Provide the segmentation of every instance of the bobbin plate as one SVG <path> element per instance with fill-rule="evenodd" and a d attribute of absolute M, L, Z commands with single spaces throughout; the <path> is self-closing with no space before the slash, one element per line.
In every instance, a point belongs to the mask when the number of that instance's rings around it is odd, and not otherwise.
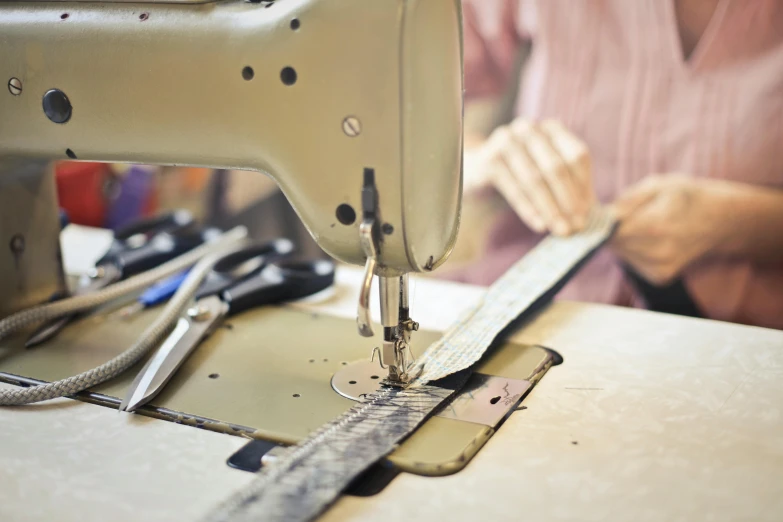
<path fill-rule="evenodd" d="M 532 384 L 528 381 L 477 373 L 472 375 L 460 393 L 444 408 L 435 416 L 484 425 L 494 429 L 520 402 Z M 335 373 L 331 380 L 332 388 L 342 396 L 356 401 L 380 389 L 383 378 L 383 371 L 377 362 L 363 360 L 350 363 Z"/>
<path fill-rule="evenodd" d="M 515 409 L 531 386 L 530 381 L 475 373 L 469 379 L 467 383 L 457 396 L 435 416 L 484 425 L 493 428 L 497 427 L 503 419 Z"/>

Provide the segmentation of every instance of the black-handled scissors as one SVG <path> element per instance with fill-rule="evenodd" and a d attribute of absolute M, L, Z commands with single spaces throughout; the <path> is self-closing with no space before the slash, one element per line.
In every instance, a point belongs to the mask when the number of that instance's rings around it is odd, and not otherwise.
<path fill-rule="evenodd" d="M 182 209 L 136 220 L 115 230 L 112 243 L 104 256 L 95 265 L 100 265 L 102 260 L 118 253 L 136 248 L 147 242 L 153 236 L 159 233 L 166 232 L 172 233 L 186 230 L 195 226 L 195 220 L 189 211 Z"/>
<path fill-rule="evenodd" d="M 194 305 L 181 316 L 174 329 L 136 377 L 121 405 L 119 410 L 132 411 L 152 400 L 163 388 L 197 346 L 228 316 L 259 306 L 280 303 L 312 295 L 331 286 L 334 281 L 335 264 L 328 260 L 300 261 L 285 258 L 293 251 L 293 246 L 289 240 L 277 240 L 270 243 L 252 245 L 221 260 L 201 285 Z"/>
<path fill-rule="evenodd" d="M 98 260 L 87 282 L 76 288 L 72 295 L 84 295 L 96 292 L 111 284 L 151 269 L 182 254 L 219 235 L 220 231 L 216 229 L 199 229 L 188 211 L 177 211 L 135 223 L 128 227 L 117 231 L 113 241 L 105 255 Z M 39 327 L 28 339 L 25 346 L 29 348 L 42 343 L 54 337 L 69 323 L 80 315 L 73 314 L 58 318 Z"/>

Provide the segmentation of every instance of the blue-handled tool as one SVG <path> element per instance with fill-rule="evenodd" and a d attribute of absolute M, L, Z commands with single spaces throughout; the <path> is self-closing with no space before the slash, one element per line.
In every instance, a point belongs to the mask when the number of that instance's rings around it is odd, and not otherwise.
<path fill-rule="evenodd" d="M 152 307 L 164 302 L 171 298 L 175 293 L 187 276 L 190 270 L 186 270 L 162 280 L 151 286 L 138 297 L 136 302 L 121 309 L 118 314 L 122 319 L 127 319 L 144 309 Z"/>

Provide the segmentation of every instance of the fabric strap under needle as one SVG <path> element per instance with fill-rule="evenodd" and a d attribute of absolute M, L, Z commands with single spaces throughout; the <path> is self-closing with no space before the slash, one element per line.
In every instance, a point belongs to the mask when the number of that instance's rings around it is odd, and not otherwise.
<path fill-rule="evenodd" d="M 263 467 L 253 482 L 230 498 L 208 517 L 209 522 L 238 521 L 306 521 L 316 517 L 335 501 L 352 480 L 375 462 L 392 452 L 398 443 L 408 436 L 445 401 L 462 387 L 469 376 L 469 368 L 480 359 L 496 338 L 516 319 L 527 317 L 550 299 L 578 269 L 613 233 L 615 222 L 609 214 L 596 209 L 585 231 L 567 238 L 547 237 L 489 288 L 483 300 L 466 314 L 423 354 L 417 364 L 422 368 L 421 374 L 407 389 L 384 387 L 282 454 L 272 465 Z"/>

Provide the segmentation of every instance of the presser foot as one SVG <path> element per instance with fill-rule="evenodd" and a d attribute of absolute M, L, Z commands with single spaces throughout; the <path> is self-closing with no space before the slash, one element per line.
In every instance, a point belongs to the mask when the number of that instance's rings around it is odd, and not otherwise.
<path fill-rule="evenodd" d="M 372 352 L 370 362 L 374 363 L 377 357 L 377 362 L 380 368 L 387 371 L 387 375 L 383 382 L 388 385 L 405 387 L 421 372 L 421 368 L 415 365 L 415 357 L 410 346 L 410 332 L 418 329 L 418 324 L 409 319 L 399 324 L 396 335 L 384 340 L 381 347 L 375 347 Z"/>

